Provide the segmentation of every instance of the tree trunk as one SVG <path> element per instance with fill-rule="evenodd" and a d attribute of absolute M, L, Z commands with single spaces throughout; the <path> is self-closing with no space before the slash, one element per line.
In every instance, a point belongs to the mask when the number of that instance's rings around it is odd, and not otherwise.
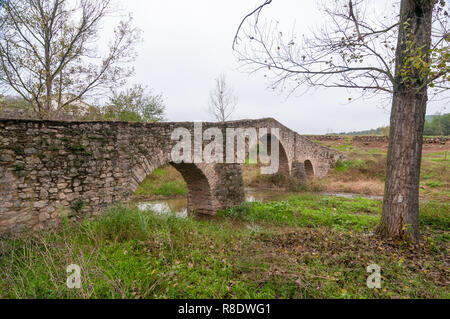
<path fill-rule="evenodd" d="M 419 215 L 419 186 L 422 146 L 423 132 L 427 101 L 427 84 L 428 76 L 422 67 L 418 68 L 411 62 L 404 62 L 409 60 L 429 62 L 429 52 L 431 40 L 431 22 L 434 0 L 402 0 L 401 4 L 399 32 L 396 53 L 396 65 L 393 97 L 390 122 L 389 148 L 387 158 L 387 171 L 381 221 L 377 230 L 382 237 L 409 239 L 416 241 L 419 237 L 418 219 Z M 410 72 L 401 72 L 408 69 Z M 412 42 L 412 46 L 407 44 Z"/>

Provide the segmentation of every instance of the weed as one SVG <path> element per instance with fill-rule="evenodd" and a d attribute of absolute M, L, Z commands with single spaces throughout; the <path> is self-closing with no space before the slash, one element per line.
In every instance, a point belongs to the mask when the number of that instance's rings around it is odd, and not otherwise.
<path fill-rule="evenodd" d="M 73 201 L 70 206 L 72 210 L 76 213 L 78 213 L 85 207 L 86 203 L 82 199 L 78 199 L 74 201 Z"/>
<path fill-rule="evenodd" d="M 69 148 L 73 153 L 80 152 L 85 152 L 86 150 L 87 149 L 84 146 L 80 145 L 73 144 L 75 145 L 70 145 Z"/>
<path fill-rule="evenodd" d="M 20 146 L 16 146 L 14 149 L 14 152 L 18 155 L 23 156 L 25 155 L 24 148 Z"/>

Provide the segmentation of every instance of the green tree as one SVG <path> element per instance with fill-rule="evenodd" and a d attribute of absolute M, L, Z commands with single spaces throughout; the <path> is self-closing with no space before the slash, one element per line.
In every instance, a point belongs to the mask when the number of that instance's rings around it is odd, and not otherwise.
<path fill-rule="evenodd" d="M 104 120 L 115 120 L 133 122 L 155 122 L 164 120 L 164 113 L 165 109 L 164 100 L 161 94 L 154 95 L 145 87 L 141 85 L 134 85 L 133 87 L 124 91 L 114 93 L 104 111 Z"/>
<path fill-rule="evenodd" d="M 446 136 L 450 135 L 450 113 L 448 113 L 443 115 L 439 114 L 433 115 L 430 120 L 426 120 L 424 130 L 424 135 L 433 136 Z"/>

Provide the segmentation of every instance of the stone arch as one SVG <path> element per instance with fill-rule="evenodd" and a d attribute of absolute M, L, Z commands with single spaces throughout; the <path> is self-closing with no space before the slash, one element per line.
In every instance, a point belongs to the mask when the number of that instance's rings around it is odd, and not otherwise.
<path fill-rule="evenodd" d="M 210 180 L 211 177 L 209 171 L 208 173 L 203 164 L 187 163 L 176 163 L 169 161 L 160 161 L 155 165 L 151 165 L 146 161 L 134 170 L 134 179 L 130 192 L 133 194 L 146 177 L 151 174 L 154 169 L 168 164 L 175 168 L 181 175 L 186 183 L 188 192 L 187 196 L 188 208 L 187 206 L 188 211 L 192 210 L 202 214 L 215 214 L 215 202 L 211 185 Z M 153 170 L 149 168 L 153 166 Z"/>
<path fill-rule="evenodd" d="M 279 147 L 279 165 L 278 174 L 281 174 L 285 176 L 290 176 L 291 170 L 291 164 L 289 159 L 287 153 L 286 149 L 280 139 L 278 139 Z M 268 134 L 264 135 L 267 136 L 267 150 L 269 155 L 270 155 L 271 149 L 271 144 L 272 136 L 269 132 Z M 261 141 L 264 137 L 264 136 L 262 136 L 259 141 Z M 277 139 L 276 136 L 275 139 Z"/>
<path fill-rule="evenodd" d="M 202 169 L 197 165 L 193 163 L 178 163 L 169 162 L 183 177 L 186 183 L 188 189 L 188 193 L 187 197 L 188 201 L 188 211 L 194 210 L 198 213 L 205 214 L 214 214 L 215 211 L 214 206 L 214 200 L 210 183 L 208 177 Z"/>
<path fill-rule="evenodd" d="M 311 161 L 310 160 L 306 160 L 305 159 L 304 164 L 305 171 L 307 178 L 311 178 L 314 177 L 314 169 Z"/>

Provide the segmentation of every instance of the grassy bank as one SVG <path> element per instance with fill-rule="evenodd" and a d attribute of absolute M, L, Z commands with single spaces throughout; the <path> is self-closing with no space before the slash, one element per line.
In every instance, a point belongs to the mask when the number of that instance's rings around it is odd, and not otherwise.
<path fill-rule="evenodd" d="M 112 207 L 97 219 L 74 223 L 65 221 L 58 230 L 43 232 L 18 239 L 0 242 L 0 298 L 267 298 L 382 298 L 401 297 L 424 298 L 449 298 L 448 280 L 449 276 L 447 250 L 450 237 L 449 205 L 430 202 L 421 207 L 420 227 L 425 239 L 415 248 L 406 243 L 395 244 L 381 242 L 369 232 L 379 220 L 380 202 L 364 199 L 343 199 L 305 194 L 292 197 L 286 201 L 263 203 L 249 203 L 229 209 L 210 219 L 182 219 L 158 216 L 150 212 L 140 212 L 132 207 Z M 77 264 L 81 267 L 82 289 L 67 289 L 66 284 L 66 267 L 70 264 Z M 366 267 L 374 262 L 381 267 L 382 289 L 368 289 Z"/>

